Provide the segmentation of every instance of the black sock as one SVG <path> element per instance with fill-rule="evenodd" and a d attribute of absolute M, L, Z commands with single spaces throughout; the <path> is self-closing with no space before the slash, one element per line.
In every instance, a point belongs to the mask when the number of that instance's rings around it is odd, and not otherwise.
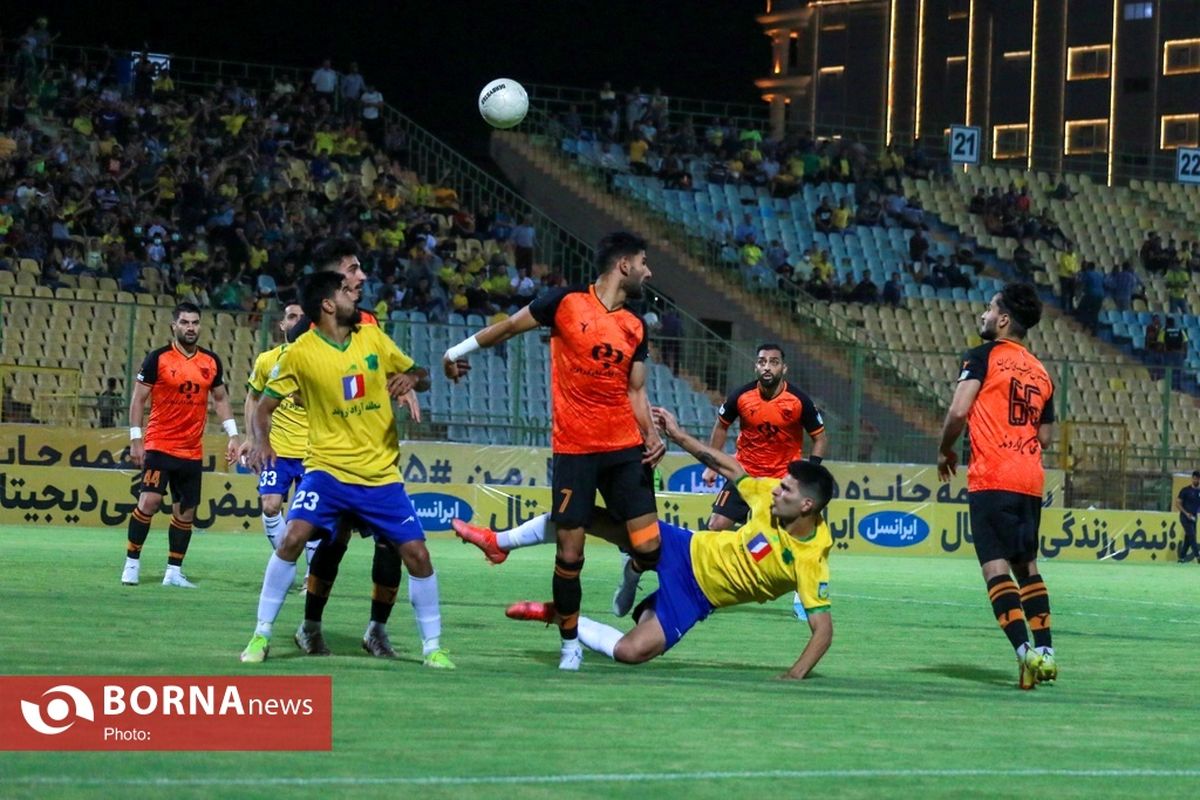
<path fill-rule="evenodd" d="M 661 546 L 656 546 L 653 550 L 648 552 L 634 551 L 631 554 L 635 571 L 639 573 L 656 570 L 659 561 L 661 556 Z"/>
<path fill-rule="evenodd" d="M 398 552 L 392 546 L 376 543 L 372 571 L 372 579 L 373 583 L 370 621 L 382 625 L 387 623 L 395 603 L 402 576 L 402 561 Z"/>
<path fill-rule="evenodd" d="M 997 621 L 1016 650 L 1023 644 L 1028 644 L 1028 634 L 1020 597 L 1016 583 L 1007 574 L 988 580 L 987 589 Z"/>
<path fill-rule="evenodd" d="M 169 537 L 169 549 L 168 566 L 181 566 L 188 549 L 192 533 L 192 523 L 183 521 L 172 515 L 168 531 Z"/>
<path fill-rule="evenodd" d="M 1034 647 L 1051 647 L 1051 617 L 1048 593 L 1044 582 L 1040 575 L 1030 575 L 1021 582 L 1020 596 L 1022 605 L 1032 633 Z"/>
<path fill-rule="evenodd" d="M 561 635 L 564 640 L 576 639 L 579 613 L 581 604 L 582 591 L 579 575 L 584 563 L 583 557 L 576 562 L 568 562 L 556 557 L 552 589 L 552 595 L 556 610 L 561 618 L 559 626 Z"/>
<path fill-rule="evenodd" d="M 140 554 L 145 541 L 148 537 L 151 521 L 151 517 L 142 513 L 139 509 L 135 508 L 129 520 L 127 539 L 127 556 L 135 560 L 140 559 Z"/>
<path fill-rule="evenodd" d="M 320 622 L 338 572 L 341 561 L 346 552 L 347 542 L 343 540 L 323 541 L 317 548 L 309 565 L 309 574 L 306 586 L 305 608 L 304 617 L 306 621 Z"/>

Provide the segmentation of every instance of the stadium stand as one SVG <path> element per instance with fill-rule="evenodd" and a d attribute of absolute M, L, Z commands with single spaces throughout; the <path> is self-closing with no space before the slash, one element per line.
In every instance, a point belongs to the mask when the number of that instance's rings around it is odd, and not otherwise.
<path fill-rule="evenodd" d="M 270 320 L 312 261 L 315 246 L 331 235 L 352 236 L 360 243 L 369 277 L 363 296 L 421 363 L 437 364 L 446 345 L 499 314 L 510 313 L 543 290 L 589 273 L 591 252 L 518 198 L 471 175 L 465 161 L 391 109 L 382 149 L 374 149 L 358 122 L 285 73 L 255 80 L 214 80 L 199 59 L 173 77 L 158 67 L 129 64 L 112 52 L 56 47 L 56 59 L 4 82 L 6 98 L 27 102 L 28 111 L 7 117 L 0 138 L 0 196 L 5 198 L 0 226 L 0 296 L 3 312 L 0 376 L 6 397 L 5 418 L 68 423 L 113 379 L 127 393 L 142 354 L 161 344 L 175 302 L 197 301 L 209 316 L 205 341 L 226 362 L 235 406 L 240 405 L 253 356 L 273 339 Z M 429 397 L 433 435 L 474 442 L 545 442 L 547 417 L 545 347 L 520 347 L 484 357 L 479 377 L 453 396 L 442 386 Z M 716 395 L 658 362 L 651 373 L 651 391 L 678 401 L 685 424 L 709 423 Z M 522 224 L 536 231 L 538 257 L 529 273 L 516 270 L 510 236 Z M 700 326 L 688 317 L 673 334 L 696 338 Z M 132 79 L 143 70 L 157 75 L 150 87 Z M 706 333 L 709 360 L 716 336 Z M 660 298 L 656 315 L 672 307 Z"/>

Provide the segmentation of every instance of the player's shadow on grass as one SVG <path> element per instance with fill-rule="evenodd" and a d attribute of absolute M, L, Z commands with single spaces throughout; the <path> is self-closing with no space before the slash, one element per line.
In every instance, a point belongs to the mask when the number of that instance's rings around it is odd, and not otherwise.
<path fill-rule="evenodd" d="M 920 667 L 916 667 L 911 671 L 939 675 L 950 678 L 981 683 L 999 685 L 1007 685 L 1012 682 L 1012 672 L 982 667 L 972 664 L 936 664 Z"/>

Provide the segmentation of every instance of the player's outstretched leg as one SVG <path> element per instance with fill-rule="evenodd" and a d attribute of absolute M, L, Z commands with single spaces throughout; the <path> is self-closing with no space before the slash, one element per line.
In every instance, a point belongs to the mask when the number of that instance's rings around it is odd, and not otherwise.
<path fill-rule="evenodd" d="M 252 638 L 239 659 L 250 664 L 264 662 L 268 655 L 273 625 L 292 585 L 296 571 L 296 562 L 305 544 L 316 532 L 310 523 L 299 519 L 290 521 L 282 545 L 269 559 L 264 575 L 257 615 L 257 624 Z"/>
<path fill-rule="evenodd" d="M 626 633 L 616 628 L 583 616 L 578 617 L 578 640 L 583 646 L 622 663 L 642 663 L 662 653 L 665 645 L 665 639 L 660 625 L 655 622 L 653 617 L 643 613 L 634 629 Z M 516 620 L 540 622 L 548 625 L 561 623 L 562 617 L 557 613 L 554 603 L 531 601 L 520 601 L 507 607 L 505 616 Z"/>
<path fill-rule="evenodd" d="M 557 524 L 549 520 L 549 515 L 542 514 L 514 528 L 504 531 L 495 532 L 485 527 L 473 525 L 461 520 L 452 520 L 452 526 L 456 535 L 463 541 L 474 545 L 482 551 L 490 563 L 497 564 L 503 563 L 511 550 L 556 541 Z"/>

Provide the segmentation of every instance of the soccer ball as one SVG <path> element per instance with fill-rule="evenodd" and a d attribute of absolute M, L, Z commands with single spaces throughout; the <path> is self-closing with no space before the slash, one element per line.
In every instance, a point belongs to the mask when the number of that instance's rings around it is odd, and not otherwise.
<path fill-rule="evenodd" d="M 491 126 L 501 129 L 511 128 L 519 124 L 524 118 L 528 110 L 528 97 L 524 88 L 514 80 L 506 78 L 499 78 L 488 83 L 480 93 L 478 104 L 481 115 Z"/>

